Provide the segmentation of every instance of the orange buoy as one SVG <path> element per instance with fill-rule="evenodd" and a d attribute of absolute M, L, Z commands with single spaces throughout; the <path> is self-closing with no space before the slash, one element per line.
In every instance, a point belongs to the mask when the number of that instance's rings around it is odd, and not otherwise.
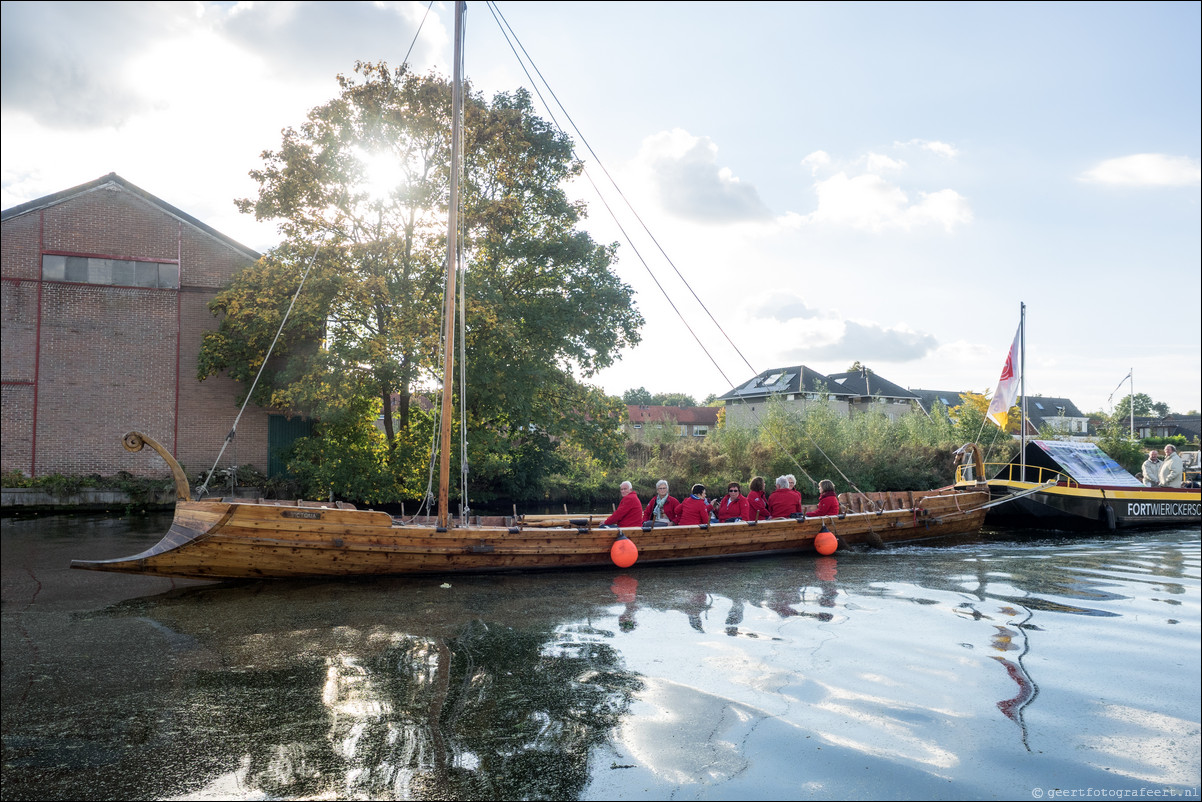
<path fill-rule="evenodd" d="M 825 556 L 833 554 L 837 550 L 838 544 L 837 538 L 824 526 L 822 530 L 816 535 L 814 542 L 815 549 L 820 554 Z"/>
<path fill-rule="evenodd" d="M 612 544 L 610 552 L 611 558 L 615 565 L 621 568 L 628 568 L 636 562 L 638 555 L 638 550 L 635 544 L 624 535 L 622 535 Z"/>

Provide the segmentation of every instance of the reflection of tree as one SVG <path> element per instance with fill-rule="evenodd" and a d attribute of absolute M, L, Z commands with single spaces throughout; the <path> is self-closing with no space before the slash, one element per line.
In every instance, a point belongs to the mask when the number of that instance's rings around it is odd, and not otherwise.
<path fill-rule="evenodd" d="M 242 782 L 276 799 L 349 794 L 356 797 L 478 798 L 577 798 L 589 780 L 589 751 L 606 740 L 641 684 L 636 676 L 622 669 L 617 652 L 607 644 L 535 628 L 491 627 L 477 621 L 451 638 L 392 635 L 386 648 L 377 649 L 365 637 L 356 653 L 346 651 L 323 658 L 324 666 L 299 654 L 295 664 L 264 671 L 232 672 L 228 670 L 202 674 L 196 687 L 214 716 L 214 732 L 235 740 L 250 754 Z"/>

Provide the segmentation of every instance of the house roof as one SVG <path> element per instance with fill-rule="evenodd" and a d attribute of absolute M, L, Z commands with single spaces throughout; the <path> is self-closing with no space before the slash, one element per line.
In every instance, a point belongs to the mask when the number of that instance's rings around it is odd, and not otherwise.
<path fill-rule="evenodd" d="M 5 221 L 59 204 L 83 194 L 106 189 L 121 189 L 139 197 L 171 216 L 208 235 L 252 259 L 259 259 L 261 254 L 243 245 L 199 220 L 135 185 L 115 173 L 110 173 L 95 180 L 3 210 L 0 214 L 0 220 Z"/>
<path fill-rule="evenodd" d="M 917 396 L 910 391 L 884 379 L 870 370 L 862 370 L 843 373 L 830 374 L 829 378 L 841 385 L 853 396 L 866 397 L 877 397 L 913 400 L 918 400 Z"/>
<path fill-rule="evenodd" d="M 1187 415 L 1170 414 L 1163 417 L 1149 416 L 1135 416 L 1136 427 L 1152 427 L 1165 430 L 1168 436 L 1181 435 L 1190 440 L 1197 439 L 1202 433 L 1202 417 L 1195 415 L 1191 416 Z"/>
<path fill-rule="evenodd" d="M 937 402 L 949 409 L 959 406 L 963 403 L 962 395 L 969 391 L 959 391 L 911 389 L 908 391 L 916 396 L 924 410 L 929 414 Z"/>
<path fill-rule="evenodd" d="M 716 425 L 719 407 L 685 407 L 641 405 L 627 405 L 628 417 L 631 423 L 662 422 L 671 422 L 684 425 Z"/>
<path fill-rule="evenodd" d="M 833 395 L 842 395 L 839 385 L 828 377 L 803 365 L 787 367 L 779 367 L 764 371 L 742 385 L 720 396 L 720 400 L 729 401 L 763 398 L 772 395 L 786 393 L 802 393 L 829 392 Z"/>

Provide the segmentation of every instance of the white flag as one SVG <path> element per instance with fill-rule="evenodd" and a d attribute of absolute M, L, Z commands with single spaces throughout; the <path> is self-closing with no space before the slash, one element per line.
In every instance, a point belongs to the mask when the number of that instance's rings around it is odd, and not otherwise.
<path fill-rule="evenodd" d="M 987 416 L 1004 431 L 1007 425 L 1009 409 L 1013 406 L 1018 395 L 1020 380 L 1018 369 L 1018 353 L 1021 330 L 1020 326 L 1007 356 L 999 381 L 988 410 Z"/>

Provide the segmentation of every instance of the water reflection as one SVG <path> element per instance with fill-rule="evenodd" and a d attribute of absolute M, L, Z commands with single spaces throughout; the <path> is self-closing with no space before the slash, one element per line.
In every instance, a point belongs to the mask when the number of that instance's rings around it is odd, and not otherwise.
<path fill-rule="evenodd" d="M 4 798 L 584 798 L 712 796 L 743 798 L 823 796 L 965 798 L 1008 796 L 1043 783 L 1051 760 L 1061 784 L 1195 783 L 1198 772 L 1197 672 L 1192 667 L 1199 617 L 1199 552 L 1196 532 L 1160 539 L 1004 540 L 854 553 L 607 571 L 429 579 L 198 585 L 101 605 L 82 604 L 54 590 L 59 576 L 24 557 L 5 528 L 4 664 Z M 82 574 L 96 589 L 111 576 Z"/>
<path fill-rule="evenodd" d="M 623 666 L 611 632 L 561 620 L 515 598 L 513 616 L 499 616 L 491 623 L 446 598 L 446 606 L 431 603 L 429 588 L 397 581 L 298 586 L 222 586 L 189 589 L 115 605 L 108 615 L 148 617 L 175 632 L 192 634 L 215 657 L 211 665 L 190 676 L 175 707 L 208 709 L 213 718 L 207 748 L 226 746 L 238 770 L 210 781 L 202 796 L 235 787 L 277 798 L 348 796 L 359 798 L 578 798 L 588 780 L 590 751 L 605 741 L 642 682 Z M 487 600 L 504 609 L 513 587 Z M 328 630 L 323 622 L 341 622 Z"/>

